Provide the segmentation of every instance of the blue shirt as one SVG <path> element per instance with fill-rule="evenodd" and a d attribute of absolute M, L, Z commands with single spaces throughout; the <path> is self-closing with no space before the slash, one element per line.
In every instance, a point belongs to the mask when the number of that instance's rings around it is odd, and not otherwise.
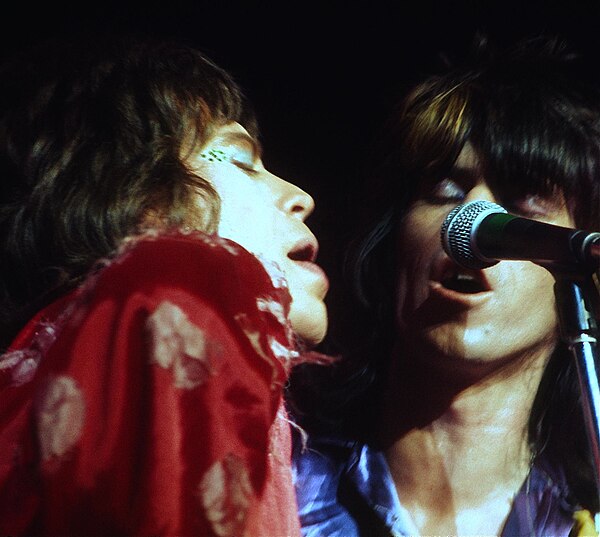
<path fill-rule="evenodd" d="M 399 499 L 386 459 L 383 454 L 367 445 L 333 438 L 318 438 L 312 437 L 304 449 L 299 443 L 295 446 L 294 463 L 294 473 L 301 525 L 304 537 L 336 537 L 415 536 L 420 534 Z M 568 536 L 573 526 L 573 512 L 577 509 L 567 501 L 568 491 L 563 477 L 543 462 L 538 462 L 533 468 L 516 496 L 501 537 L 533 536 L 548 537 Z"/>

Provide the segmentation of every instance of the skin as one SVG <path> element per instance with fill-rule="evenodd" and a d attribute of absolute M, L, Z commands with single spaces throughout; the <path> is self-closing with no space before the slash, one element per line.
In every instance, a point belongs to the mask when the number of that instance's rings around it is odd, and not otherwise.
<path fill-rule="evenodd" d="M 311 196 L 295 185 L 284 180 L 266 170 L 261 160 L 258 145 L 240 124 L 232 123 L 218 127 L 203 149 L 190 159 L 190 166 L 213 186 L 221 200 L 218 234 L 239 244 L 252 253 L 268 262 L 275 263 L 285 276 L 292 299 L 290 321 L 297 334 L 309 345 L 317 344 L 324 338 L 327 328 L 327 314 L 324 301 L 328 288 L 328 282 L 324 272 L 314 263 L 318 249 L 318 243 L 304 221 L 314 210 L 314 202 Z M 198 197 L 198 205 L 203 203 Z"/>
<path fill-rule="evenodd" d="M 380 438 L 402 503 L 408 510 L 419 534 L 500 535 L 514 497 L 528 473 L 531 456 L 525 434 L 528 416 L 544 368 L 557 340 L 557 325 L 552 276 L 546 269 L 526 261 L 503 261 L 482 271 L 468 271 L 453 264 L 442 249 L 439 233 L 443 221 L 450 210 L 460 203 L 481 199 L 505 205 L 509 212 L 563 226 L 574 227 L 561 195 L 546 200 L 531 196 L 506 203 L 496 198 L 481 173 L 477 156 L 468 144 L 458 158 L 451 177 L 423 188 L 400 224 L 397 233 L 398 274 L 396 359 L 392 360 L 388 384 L 384 394 Z M 458 271 L 478 281 L 478 293 L 467 293 L 449 289 L 445 281 Z"/>

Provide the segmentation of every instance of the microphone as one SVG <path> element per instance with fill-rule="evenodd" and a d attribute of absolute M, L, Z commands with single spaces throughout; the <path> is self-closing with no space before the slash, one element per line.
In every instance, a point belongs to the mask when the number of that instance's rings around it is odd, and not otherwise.
<path fill-rule="evenodd" d="M 555 265 L 567 268 L 580 268 L 598 270 L 600 258 L 600 232 L 591 232 L 558 226 L 512 215 L 499 205 L 488 201 L 478 200 L 456 206 L 447 216 L 441 228 L 441 237 L 443 248 L 452 260 L 461 266 L 472 269 L 482 269 L 492 266 L 502 260 L 526 260 L 545 265 Z"/>

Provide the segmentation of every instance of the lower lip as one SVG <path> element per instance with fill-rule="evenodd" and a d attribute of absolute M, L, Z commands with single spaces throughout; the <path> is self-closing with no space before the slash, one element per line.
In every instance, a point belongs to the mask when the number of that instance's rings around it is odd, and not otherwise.
<path fill-rule="evenodd" d="M 445 288 L 441 283 L 430 281 L 429 284 L 430 293 L 435 296 L 445 300 L 470 306 L 476 306 L 488 300 L 491 295 L 491 291 L 486 291 L 475 293 L 463 293 Z"/>
<path fill-rule="evenodd" d="M 295 263 L 304 269 L 316 275 L 319 279 L 323 281 L 326 289 L 326 291 L 329 287 L 329 281 L 323 269 L 316 264 L 312 262 L 306 261 L 295 261 Z"/>

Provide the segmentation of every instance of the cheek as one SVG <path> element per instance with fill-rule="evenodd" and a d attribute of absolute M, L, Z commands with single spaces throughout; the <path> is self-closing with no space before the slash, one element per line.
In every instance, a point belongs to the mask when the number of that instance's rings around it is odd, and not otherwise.
<path fill-rule="evenodd" d="M 416 205 L 413 209 L 409 210 L 398 226 L 397 235 L 397 251 L 400 257 L 410 259 L 415 255 L 425 252 L 430 252 L 441 248 L 440 233 L 441 226 L 444 216 L 444 211 L 424 205 Z"/>
<path fill-rule="evenodd" d="M 516 291 L 515 286 L 518 286 L 525 292 L 543 297 L 547 300 L 553 296 L 554 277 L 545 269 L 531 262 L 519 261 L 504 261 L 505 269 L 502 273 L 499 284 L 507 286 L 511 286 Z"/>
<path fill-rule="evenodd" d="M 247 207 L 237 203 L 234 203 L 226 198 L 221 201 L 220 216 L 218 230 L 220 236 L 239 242 L 245 228 L 240 225 L 243 218 L 248 218 L 249 216 Z"/>
<path fill-rule="evenodd" d="M 263 204 L 258 204 L 258 200 L 246 199 L 230 199 L 222 202 L 218 231 L 220 236 L 234 241 L 253 253 L 259 255 L 264 255 L 268 253 L 268 245 L 274 241 L 272 212 Z"/>
<path fill-rule="evenodd" d="M 432 262 L 440 253 L 441 249 L 437 219 L 422 212 L 412 212 L 402 221 L 398 229 L 396 245 L 396 265 L 397 269 L 396 288 L 399 304 L 403 301 L 405 296 L 414 296 L 416 301 L 424 299 L 426 295 Z"/>
<path fill-rule="evenodd" d="M 503 262 L 506 266 L 498 283 L 506 300 L 515 303 L 513 310 L 520 311 L 524 319 L 538 319 L 548 326 L 554 326 L 557 321 L 554 290 L 554 277 L 545 269 L 532 263 L 515 261 L 517 262 Z"/>

